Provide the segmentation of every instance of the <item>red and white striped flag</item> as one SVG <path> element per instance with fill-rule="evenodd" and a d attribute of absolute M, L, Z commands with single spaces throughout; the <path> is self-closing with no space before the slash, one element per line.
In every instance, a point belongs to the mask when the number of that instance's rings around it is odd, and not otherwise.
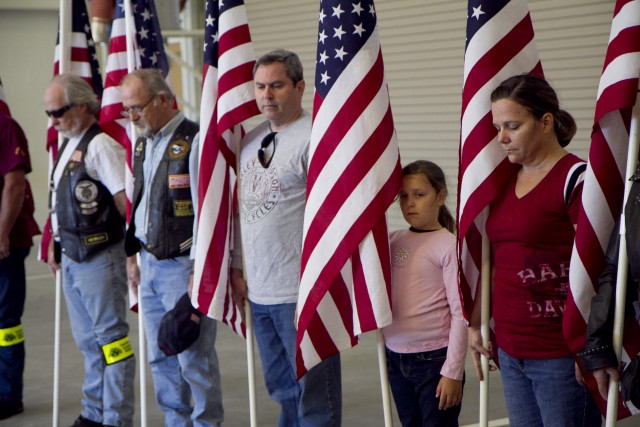
<path fill-rule="evenodd" d="M 252 73 L 255 59 L 243 0 L 226 0 L 223 4 L 217 0 L 208 0 L 206 6 L 203 78 L 200 124 L 198 203 L 195 268 L 192 295 L 192 304 L 208 316 L 224 322 L 237 333 L 245 337 L 245 327 L 231 296 L 229 279 L 230 253 L 233 243 L 236 179 L 236 150 L 244 133 L 241 122 L 259 113 L 254 94 Z"/>
<path fill-rule="evenodd" d="M 166 77 L 169 69 L 168 61 L 165 53 L 156 10 L 153 0 L 131 0 L 132 14 L 132 26 L 127 32 L 125 21 L 124 0 L 116 0 L 115 18 L 112 24 L 109 53 L 107 60 L 104 96 L 102 100 L 100 123 L 101 129 L 125 147 L 127 154 L 126 182 L 127 208 L 127 220 L 130 215 L 130 202 L 133 194 L 132 163 L 132 147 L 128 133 L 130 129 L 129 120 L 122 116 L 122 105 L 119 87 L 121 79 L 128 73 L 126 36 L 128 31 L 134 41 L 134 68 L 159 68 Z"/>
<path fill-rule="evenodd" d="M 68 39 L 70 43 L 70 55 L 63 55 L 60 49 L 60 31 L 65 29 L 59 29 L 54 56 L 54 76 L 59 74 L 61 60 L 68 58 L 70 62 L 64 67 L 65 73 L 80 76 L 91 86 L 99 99 L 102 97 L 103 91 L 102 78 L 99 71 L 99 65 L 89 23 L 85 0 L 73 0 L 71 15 L 71 35 Z M 49 177 L 58 151 L 58 134 L 49 120 L 47 131 L 46 148 L 49 154 Z M 47 250 L 52 237 L 51 232 L 50 219 L 47 218 L 43 231 L 38 256 L 39 260 L 46 262 L 48 257 Z"/>
<path fill-rule="evenodd" d="M 319 28 L 312 130 L 311 134 L 301 269 L 301 280 L 298 299 L 297 372 L 299 378 L 315 364 L 334 354 L 357 344 L 357 335 L 386 326 L 391 322 L 390 289 L 390 257 L 385 212 L 397 194 L 402 179 L 397 144 L 384 68 L 375 8 L 372 0 L 355 3 L 350 1 L 322 0 L 320 4 Z"/>
<path fill-rule="evenodd" d="M 5 97 L 2 82 L 0 78 L 0 111 L 3 112 L 8 115 L 11 115 L 9 107 Z"/>
<path fill-rule="evenodd" d="M 588 165 L 584 182 L 582 204 L 577 225 L 575 243 L 570 266 L 570 290 L 564 317 L 564 333 L 570 348 L 574 353 L 584 349 L 586 324 L 589 315 L 591 298 L 596 292 L 599 274 L 603 271 L 606 251 L 616 219 L 621 215 L 622 209 L 629 142 L 631 111 L 636 102 L 640 73 L 640 0 L 617 0 L 615 8 L 607 52 L 598 90 Z M 640 328 L 633 318 L 630 322 L 625 322 L 622 360 L 627 361 L 640 351 Z M 593 395 L 604 414 L 607 404 L 601 399 L 591 375 L 587 375 L 587 380 Z M 618 411 L 618 419 L 631 415 L 628 408 L 620 405 Z"/>
<path fill-rule="evenodd" d="M 457 228 L 458 232 L 458 252 L 460 264 L 460 288 L 465 316 L 469 319 L 476 293 L 480 285 L 481 245 L 489 204 L 514 172 L 517 166 L 510 164 L 496 138 L 497 133 L 492 120 L 490 94 L 505 78 L 524 73 L 534 73 L 542 76 L 542 69 L 534 39 L 534 33 L 527 2 L 519 0 L 497 0 L 493 1 L 469 0 L 467 22 L 467 42 L 465 52 L 459 161 L 458 206 Z"/>

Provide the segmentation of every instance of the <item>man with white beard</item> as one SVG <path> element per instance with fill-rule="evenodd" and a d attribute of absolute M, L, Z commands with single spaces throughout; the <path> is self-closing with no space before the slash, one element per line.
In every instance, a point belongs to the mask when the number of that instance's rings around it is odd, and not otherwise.
<path fill-rule="evenodd" d="M 81 412 L 72 427 L 133 426 L 135 359 L 128 337 L 129 327 L 126 321 L 127 302 L 126 259 L 123 243 L 126 211 L 125 180 L 125 150 L 121 145 L 100 130 L 95 116 L 101 106 L 91 87 L 80 77 L 63 74 L 55 77 L 44 92 L 45 111 L 60 136 L 61 144 L 50 179 L 50 196 L 51 222 L 54 239 L 49 246 L 48 263 L 53 274 L 61 268 L 62 280 L 73 338 L 84 357 L 85 377 Z"/>

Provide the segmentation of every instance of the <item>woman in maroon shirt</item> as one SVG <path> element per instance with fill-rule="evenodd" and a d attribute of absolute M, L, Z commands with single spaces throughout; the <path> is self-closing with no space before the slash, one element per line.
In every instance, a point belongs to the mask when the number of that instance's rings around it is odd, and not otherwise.
<path fill-rule="evenodd" d="M 511 163 L 520 165 L 514 178 L 491 204 L 486 227 L 491 246 L 492 266 L 492 314 L 507 410 L 511 426 L 601 426 L 601 417 L 587 389 L 578 383 L 574 374 L 574 361 L 562 335 L 562 319 L 568 291 L 568 273 L 582 189 L 582 176 L 586 165 L 582 160 L 564 150 L 576 132 L 576 124 L 571 115 L 560 108 L 555 92 L 543 78 L 532 75 L 518 75 L 505 80 L 491 94 L 493 122 L 498 132 L 498 141 Z M 479 310 L 474 310 L 469 329 L 469 344 L 478 375 L 480 354 L 491 357 L 491 349 L 482 348 L 479 329 Z"/>

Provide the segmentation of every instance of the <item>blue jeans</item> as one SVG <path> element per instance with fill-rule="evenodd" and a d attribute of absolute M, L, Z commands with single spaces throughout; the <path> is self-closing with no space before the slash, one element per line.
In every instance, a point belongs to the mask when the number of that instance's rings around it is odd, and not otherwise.
<path fill-rule="evenodd" d="M 404 427 L 432 426 L 436 427 L 457 427 L 461 404 L 446 410 L 439 410 L 439 398 L 435 397 L 438 384 L 441 378 L 440 372 L 446 359 L 447 347 L 425 352 L 400 354 L 386 348 L 387 368 L 390 384 L 400 421 Z"/>
<path fill-rule="evenodd" d="M 29 248 L 12 248 L 8 257 L 0 260 L 0 330 L 20 325 L 24 307 L 26 291 L 25 268 L 25 259 L 29 252 Z M 23 375 L 25 363 L 25 349 L 24 342 L 12 346 L 0 347 L 0 402 L 6 402 L 17 403 L 22 401 L 23 381 Z"/>
<path fill-rule="evenodd" d="M 296 304 L 263 305 L 251 303 L 252 315 L 255 335 L 259 350 L 267 391 L 272 399 L 281 405 L 278 427 L 340 426 L 342 406 L 341 373 L 339 354 L 334 355 L 312 368 L 300 381 L 296 381 L 296 331 L 294 320 Z"/>
<path fill-rule="evenodd" d="M 111 246 L 79 263 L 64 255 L 62 257 L 62 272 L 63 286 L 72 334 L 78 348 L 84 356 L 85 379 L 83 385 L 82 416 L 90 420 L 113 426 L 132 426 L 134 410 L 134 384 L 136 365 L 134 356 L 109 365 L 105 361 L 102 346 L 128 336 L 129 328 L 126 320 L 127 304 L 127 288 L 125 266 L 124 246 L 120 243 Z"/>
<path fill-rule="evenodd" d="M 509 420 L 512 427 L 540 426 L 549 427 L 558 427 L 601 426 L 601 415 L 587 388 L 580 385 L 575 378 L 574 361 L 570 356 L 552 359 L 540 360 L 515 359 L 499 348 L 500 369 L 503 388 Z"/>
<path fill-rule="evenodd" d="M 186 256 L 163 260 L 159 260 L 152 254 L 143 250 L 141 254 L 141 283 L 138 289 L 144 318 L 147 343 L 148 359 L 152 373 L 157 403 L 165 415 L 165 425 L 169 427 L 216 426 L 222 423 L 223 413 L 220 376 L 217 354 L 214 347 L 216 335 L 216 321 L 206 316 L 201 317 L 201 328 L 198 340 L 183 352 L 175 356 L 167 356 L 158 348 L 157 341 L 158 331 L 160 322 L 165 313 L 173 308 L 177 302 L 187 291 L 192 262 Z"/>

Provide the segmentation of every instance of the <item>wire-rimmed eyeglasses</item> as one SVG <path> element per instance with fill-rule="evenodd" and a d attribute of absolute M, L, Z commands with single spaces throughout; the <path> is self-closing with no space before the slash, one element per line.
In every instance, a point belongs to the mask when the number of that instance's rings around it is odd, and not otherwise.
<path fill-rule="evenodd" d="M 275 137 L 278 132 L 271 132 L 265 136 L 262 140 L 260 149 L 258 151 L 258 160 L 261 165 L 264 169 L 268 168 L 270 164 L 274 157 L 276 149 L 276 142 Z M 266 148 L 270 145 L 273 140 L 273 148 L 267 160 L 267 155 Z"/>
<path fill-rule="evenodd" d="M 144 105 L 136 105 L 128 107 L 123 107 L 123 112 L 122 110 L 121 114 L 123 117 L 130 118 L 131 114 L 133 114 L 140 115 L 145 108 L 154 100 L 156 96 L 152 96 Z"/>

